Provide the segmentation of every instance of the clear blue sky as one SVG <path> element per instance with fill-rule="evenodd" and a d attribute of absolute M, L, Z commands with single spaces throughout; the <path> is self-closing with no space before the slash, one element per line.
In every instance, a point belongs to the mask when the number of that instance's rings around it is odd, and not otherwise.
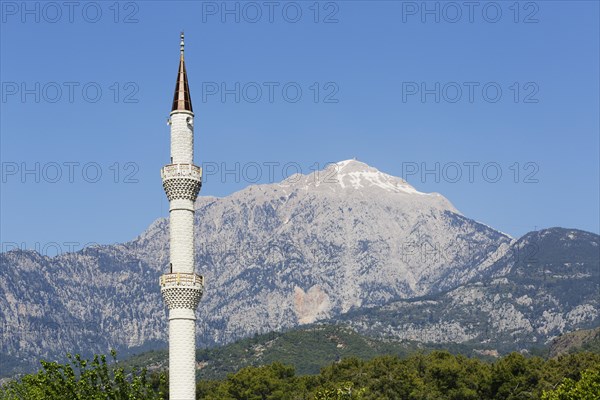
<path fill-rule="evenodd" d="M 50 243 L 110 243 L 130 240 L 168 210 L 158 171 L 169 158 L 169 130 L 166 123 L 171 103 L 179 53 L 179 31 L 185 29 L 187 66 L 196 118 L 196 162 L 217 173 L 206 177 L 202 195 L 225 196 L 251 184 L 260 165 L 262 176 L 258 182 L 276 181 L 299 167 L 306 173 L 326 163 L 355 157 L 387 173 L 404 177 L 419 190 L 444 194 L 463 214 L 517 237 L 535 228 L 562 226 L 599 232 L 599 9 L 597 1 L 550 1 L 528 2 L 477 2 L 471 10 L 461 2 L 427 2 L 428 14 L 420 2 L 366 1 L 310 2 L 241 3 L 237 2 L 148 1 L 132 2 L 79 2 L 71 9 L 58 3 L 2 1 L 1 38 L 1 158 L 2 162 L 1 243 L 18 242 L 29 248 Z M 239 162 L 239 179 L 233 172 L 221 178 L 221 168 L 234 169 Z M 221 99 L 221 85 L 231 92 Z M 422 168 L 439 171 L 422 176 Z M 295 103 L 298 87 L 303 94 Z M 22 175 L 24 167 L 35 172 Z"/>

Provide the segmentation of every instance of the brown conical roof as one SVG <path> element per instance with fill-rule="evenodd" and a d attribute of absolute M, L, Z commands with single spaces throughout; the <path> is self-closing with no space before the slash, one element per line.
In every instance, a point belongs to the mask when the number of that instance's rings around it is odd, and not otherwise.
<path fill-rule="evenodd" d="M 172 108 L 172 111 L 186 111 L 193 112 L 192 104 L 185 65 L 184 58 L 184 36 L 182 32 L 181 37 L 181 51 L 179 67 Z"/>

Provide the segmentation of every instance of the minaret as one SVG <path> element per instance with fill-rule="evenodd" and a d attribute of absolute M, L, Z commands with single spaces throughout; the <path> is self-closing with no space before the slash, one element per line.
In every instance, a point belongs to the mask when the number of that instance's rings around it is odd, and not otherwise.
<path fill-rule="evenodd" d="M 195 400 L 196 385 L 195 362 L 195 311 L 203 293 L 203 277 L 195 273 L 194 250 L 194 204 L 201 187 L 201 168 L 193 164 L 193 123 L 194 117 L 184 61 L 184 36 L 182 32 L 179 68 L 170 118 L 171 160 L 161 171 L 163 186 L 169 201 L 170 237 L 170 272 L 160 278 L 161 293 L 169 309 L 169 391 L 171 400 Z"/>

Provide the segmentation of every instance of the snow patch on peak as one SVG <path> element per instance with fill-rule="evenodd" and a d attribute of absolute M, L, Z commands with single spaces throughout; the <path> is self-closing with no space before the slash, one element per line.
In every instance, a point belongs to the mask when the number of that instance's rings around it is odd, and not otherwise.
<path fill-rule="evenodd" d="M 354 159 L 348 159 L 350 160 L 345 160 L 330 164 L 327 166 L 326 170 L 332 168 L 332 167 L 336 169 L 336 171 L 364 171 L 371 170 L 378 171 L 376 168 L 372 167 L 365 163 Z"/>
<path fill-rule="evenodd" d="M 434 208 L 440 210 L 446 210 L 457 214 L 461 214 L 447 199 L 438 193 L 424 193 L 417 190 L 402 178 L 393 176 L 382 172 L 362 162 L 352 159 L 329 164 L 325 169 L 313 172 L 307 175 L 295 174 L 276 185 L 286 194 L 286 190 L 319 193 L 343 197 L 356 194 L 364 197 L 383 198 L 394 201 L 405 201 L 407 207 L 418 209 Z"/>
<path fill-rule="evenodd" d="M 392 193 L 401 193 L 423 195 L 428 195 L 418 191 L 407 182 L 401 178 L 392 176 L 384 173 L 362 162 L 353 159 L 341 161 L 331 165 L 325 169 L 325 174 L 332 177 L 332 182 L 336 182 L 343 189 L 349 188 L 354 189 L 373 188 L 379 188 Z"/>
<path fill-rule="evenodd" d="M 340 167 L 340 168 L 345 166 L 351 163 L 356 163 L 365 165 L 369 166 L 368 165 L 358 161 L 355 159 L 349 159 L 347 160 L 343 160 L 336 163 L 334 164 L 336 165 Z"/>
<path fill-rule="evenodd" d="M 342 173 L 338 174 L 338 182 L 342 188 L 349 187 L 357 189 L 372 187 L 377 187 L 388 191 L 397 193 L 402 192 L 410 194 L 416 194 L 423 195 L 426 193 L 419 192 L 406 182 L 400 179 L 380 172 L 366 171 L 351 171 L 353 172 Z"/>

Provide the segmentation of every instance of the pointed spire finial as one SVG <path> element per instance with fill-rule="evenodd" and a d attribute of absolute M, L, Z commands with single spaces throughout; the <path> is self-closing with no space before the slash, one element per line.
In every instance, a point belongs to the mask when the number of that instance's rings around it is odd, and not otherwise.
<path fill-rule="evenodd" d="M 184 50 L 184 32 L 182 31 L 180 35 L 181 40 L 180 45 L 180 51 L 182 56 L 183 56 Z"/>
<path fill-rule="evenodd" d="M 184 59 L 184 32 L 182 31 L 180 35 L 181 40 L 180 45 L 180 60 L 178 73 L 173 102 L 172 111 L 186 111 L 193 112 L 187 76 Z"/>

